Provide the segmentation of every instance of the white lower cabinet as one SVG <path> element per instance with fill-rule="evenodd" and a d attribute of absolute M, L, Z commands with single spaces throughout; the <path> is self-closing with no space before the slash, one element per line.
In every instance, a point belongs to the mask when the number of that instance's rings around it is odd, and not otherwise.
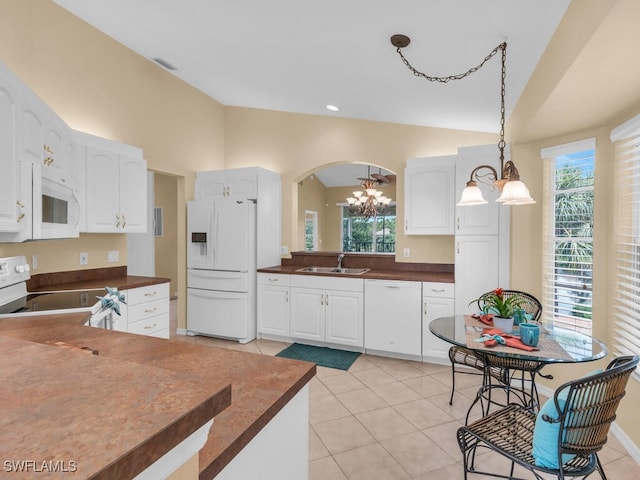
<path fill-rule="evenodd" d="M 363 340 L 363 279 L 295 275 L 291 277 L 290 336 L 295 339 L 308 340 L 314 342 L 323 342 L 360 348 L 364 347 Z"/>
<path fill-rule="evenodd" d="M 429 329 L 429 323 L 433 320 L 441 317 L 454 315 L 454 283 L 427 282 L 423 282 L 422 287 L 423 296 L 422 301 L 423 306 L 422 313 L 423 324 L 422 351 L 423 361 L 438 363 L 448 363 L 448 352 L 451 345 L 434 335 Z"/>
<path fill-rule="evenodd" d="M 126 323 L 120 317 L 117 329 L 131 333 L 169 339 L 170 337 L 169 322 L 169 282 L 160 284 L 124 290 L 121 292 L 125 295 L 126 307 L 120 309 L 124 311 L 122 317 L 126 318 Z"/>
<path fill-rule="evenodd" d="M 422 352 L 422 316 L 421 312 L 422 282 L 368 279 L 365 283 L 365 349 L 401 357 L 416 358 L 421 358 Z"/>
<path fill-rule="evenodd" d="M 289 337 L 290 313 L 290 286 L 289 288 L 290 279 L 289 275 L 263 273 L 257 273 L 257 314 L 258 336 L 268 335 L 282 337 Z"/>

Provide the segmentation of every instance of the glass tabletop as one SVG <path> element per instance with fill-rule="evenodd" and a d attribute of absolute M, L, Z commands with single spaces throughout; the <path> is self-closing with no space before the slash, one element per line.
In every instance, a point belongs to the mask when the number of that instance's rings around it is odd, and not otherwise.
<path fill-rule="evenodd" d="M 550 356 L 530 355 L 525 351 L 513 350 L 508 352 L 494 351 L 485 348 L 481 350 L 498 356 L 511 357 L 548 363 L 575 362 L 584 362 L 596 360 L 605 357 L 608 352 L 606 345 L 598 339 L 582 333 L 562 328 L 549 324 L 540 324 L 544 328 L 540 336 L 554 341 L 565 350 L 572 359 Z M 436 336 L 449 343 L 467 348 L 467 337 L 466 333 L 468 328 L 475 328 L 478 332 L 478 338 L 482 332 L 481 328 L 465 326 L 465 316 L 460 314 L 455 316 L 441 317 L 430 322 L 429 329 Z M 517 330 L 513 330 L 512 335 L 517 335 Z"/>

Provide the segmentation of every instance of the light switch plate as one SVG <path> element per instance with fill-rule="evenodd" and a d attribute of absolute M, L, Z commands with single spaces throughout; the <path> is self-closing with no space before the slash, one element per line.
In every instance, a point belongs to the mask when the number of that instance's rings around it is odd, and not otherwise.
<path fill-rule="evenodd" d="M 107 257 L 108 263 L 114 263 L 119 261 L 119 251 L 108 251 L 108 259 Z"/>
<path fill-rule="evenodd" d="M 409 247 L 405 247 L 403 251 L 403 256 L 407 258 L 410 257 L 410 249 Z"/>
<path fill-rule="evenodd" d="M 81 252 L 79 256 L 79 259 L 80 265 L 87 265 L 88 263 L 88 253 L 84 252 Z"/>

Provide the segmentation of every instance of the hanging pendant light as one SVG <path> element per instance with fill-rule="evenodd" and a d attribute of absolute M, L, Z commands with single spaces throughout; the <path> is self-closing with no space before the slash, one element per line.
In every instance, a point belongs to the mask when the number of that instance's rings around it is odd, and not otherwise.
<path fill-rule="evenodd" d="M 429 76 L 415 69 L 404 56 L 401 50 L 410 44 L 410 38 L 404 35 L 396 34 L 391 37 L 391 42 L 406 66 L 417 76 L 433 82 L 447 83 L 452 80 L 460 80 L 479 70 L 489 60 L 501 50 L 501 77 L 500 86 L 501 104 L 500 127 L 500 139 L 498 146 L 501 170 L 499 178 L 496 169 L 489 165 L 481 165 L 473 169 L 457 206 L 466 206 L 479 205 L 488 203 L 484 198 L 477 182 L 488 183 L 483 180 L 486 176 L 502 193 L 496 201 L 506 205 L 527 205 L 536 203 L 530 194 L 528 189 L 521 180 L 515 164 L 510 160 L 505 163 L 504 158 L 504 151 L 506 144 L 504 138 L 505 112 L 506 49 L 508 44 L 505 41 L 492 50 L 479 65 L 462 74 L 443 77 Z M 485 173 L 480 173 L 484 170 L 489 170 Z"/>

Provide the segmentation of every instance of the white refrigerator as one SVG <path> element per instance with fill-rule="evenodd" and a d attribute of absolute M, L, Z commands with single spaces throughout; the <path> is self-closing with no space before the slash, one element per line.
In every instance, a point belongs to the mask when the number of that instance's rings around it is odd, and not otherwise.
<path fill-rule="evenodd" d="M 205 198 L 188 202 L 187 299 L 187 335 L 206 335 L 237 340 L 241 343 L 246 343 L 256 338 L 256 206 L 254 200 L 242 200 Z"/>

